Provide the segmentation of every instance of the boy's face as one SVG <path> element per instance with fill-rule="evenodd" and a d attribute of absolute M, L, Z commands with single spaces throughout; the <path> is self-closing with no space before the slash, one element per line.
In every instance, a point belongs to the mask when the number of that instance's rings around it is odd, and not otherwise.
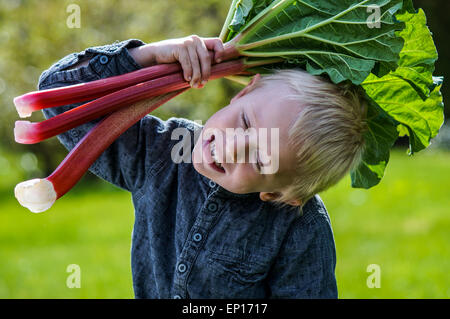
<path fill-rule="evenodd" d="M 295 152 L 289 149 L 288 142 L 288 132 L 302 108 L 298 104 L 285 98 L 291 91 L 285 84 L 274 82 L 248 92 L 260 77 L 256 76 L 253 81 L 232 100 L 230 104 L 217 112 L 206 122 L 193 150 L 192 157 L 195 169 L 201 174 L 212 180 L 230 192 L 242 194 L 256 192 L 260 192 L 261 200 L 270 200 L 279 195 L 286 186 L 291 182 L 292 174 L 295 163 Z M 237 133 L 244 132 L 252 132 L 254 138 Z M 276 170 L 267 170 L 268 166 Z M 232 136 L 231 131 L 236 133 Z"/>

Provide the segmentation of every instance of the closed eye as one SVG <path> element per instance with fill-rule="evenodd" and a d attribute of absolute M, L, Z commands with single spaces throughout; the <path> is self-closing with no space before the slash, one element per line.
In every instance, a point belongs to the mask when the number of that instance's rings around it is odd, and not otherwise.
<path fill-rule="evenodd" d="M 248 120 L 244 111 L 242 109 L 241 114 L 241 118 L 242 124 L 245 130 L 249 129 L 250 128 L 250 124 Z M 261 169 L 262 165 L 260 159 L 259 152 L 260 151 L 256 150 L 256 156 L 255 170 L 259 173 L 261 173 Z"/>
<path fill-rule="evenodd" d="M 249 125 L 245 115 L 245 112 L 243 111 L 241 111 L 241 120 L 244 127 L 244 129 L 248 129 L 249 127 Z"/>

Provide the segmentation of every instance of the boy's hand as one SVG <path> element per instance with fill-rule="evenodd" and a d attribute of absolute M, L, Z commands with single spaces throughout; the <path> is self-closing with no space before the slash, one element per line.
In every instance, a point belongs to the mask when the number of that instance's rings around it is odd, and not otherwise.
<path fill-rule="evenodd" d="M 130 53 L 136 61 L 144 67 L 162 63 L 171 63 L 178 62 L 182 65 L 184 79 L 190 83 L 191 87 L 200 88 L 204 86 L 209 78 L 211 70 L 211 66 L 212 62 L 220 63 L 224 51 L 223 44 L 220 38 L 201 38 L 196 35 L 192 35 L 184 38 L 173 39 L 152 43 L 146 45 L 131 49 Z M 214 51 L 214 60 L 212 61 L 208 50 Z"/>

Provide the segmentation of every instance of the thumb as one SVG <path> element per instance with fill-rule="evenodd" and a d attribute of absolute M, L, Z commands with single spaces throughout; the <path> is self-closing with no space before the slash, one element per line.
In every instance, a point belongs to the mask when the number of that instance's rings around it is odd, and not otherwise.
<path fill-rule="evenodd" d="M 203 40 L 205 44 L 208 49 L 209 50 L 213 50 L 214 52 L 214 62 L 219 63 L 222 61 L 224 52 L 224 48 L 222 40 L 219 38 L 207 38 Z"/>

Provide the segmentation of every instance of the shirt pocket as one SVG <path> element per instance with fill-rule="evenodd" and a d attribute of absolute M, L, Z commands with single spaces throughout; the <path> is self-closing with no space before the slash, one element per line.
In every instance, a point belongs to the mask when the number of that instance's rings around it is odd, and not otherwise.
<path fill-rule="evenodd" d="M 267 277 L 269 266 L 262 262 L 257 261 L 251 258 L 243 258 L 238 255 L 234 256 L 226 255 L 214 252 L 211 251 L 207 259 L 207 266 L 214 279 L 216 287 L 221 287 L 221 291 L 227 291 L 227 295 L 233 298 L 263 298 L 265 294 L 264 283 L 264 279 Z"/>

